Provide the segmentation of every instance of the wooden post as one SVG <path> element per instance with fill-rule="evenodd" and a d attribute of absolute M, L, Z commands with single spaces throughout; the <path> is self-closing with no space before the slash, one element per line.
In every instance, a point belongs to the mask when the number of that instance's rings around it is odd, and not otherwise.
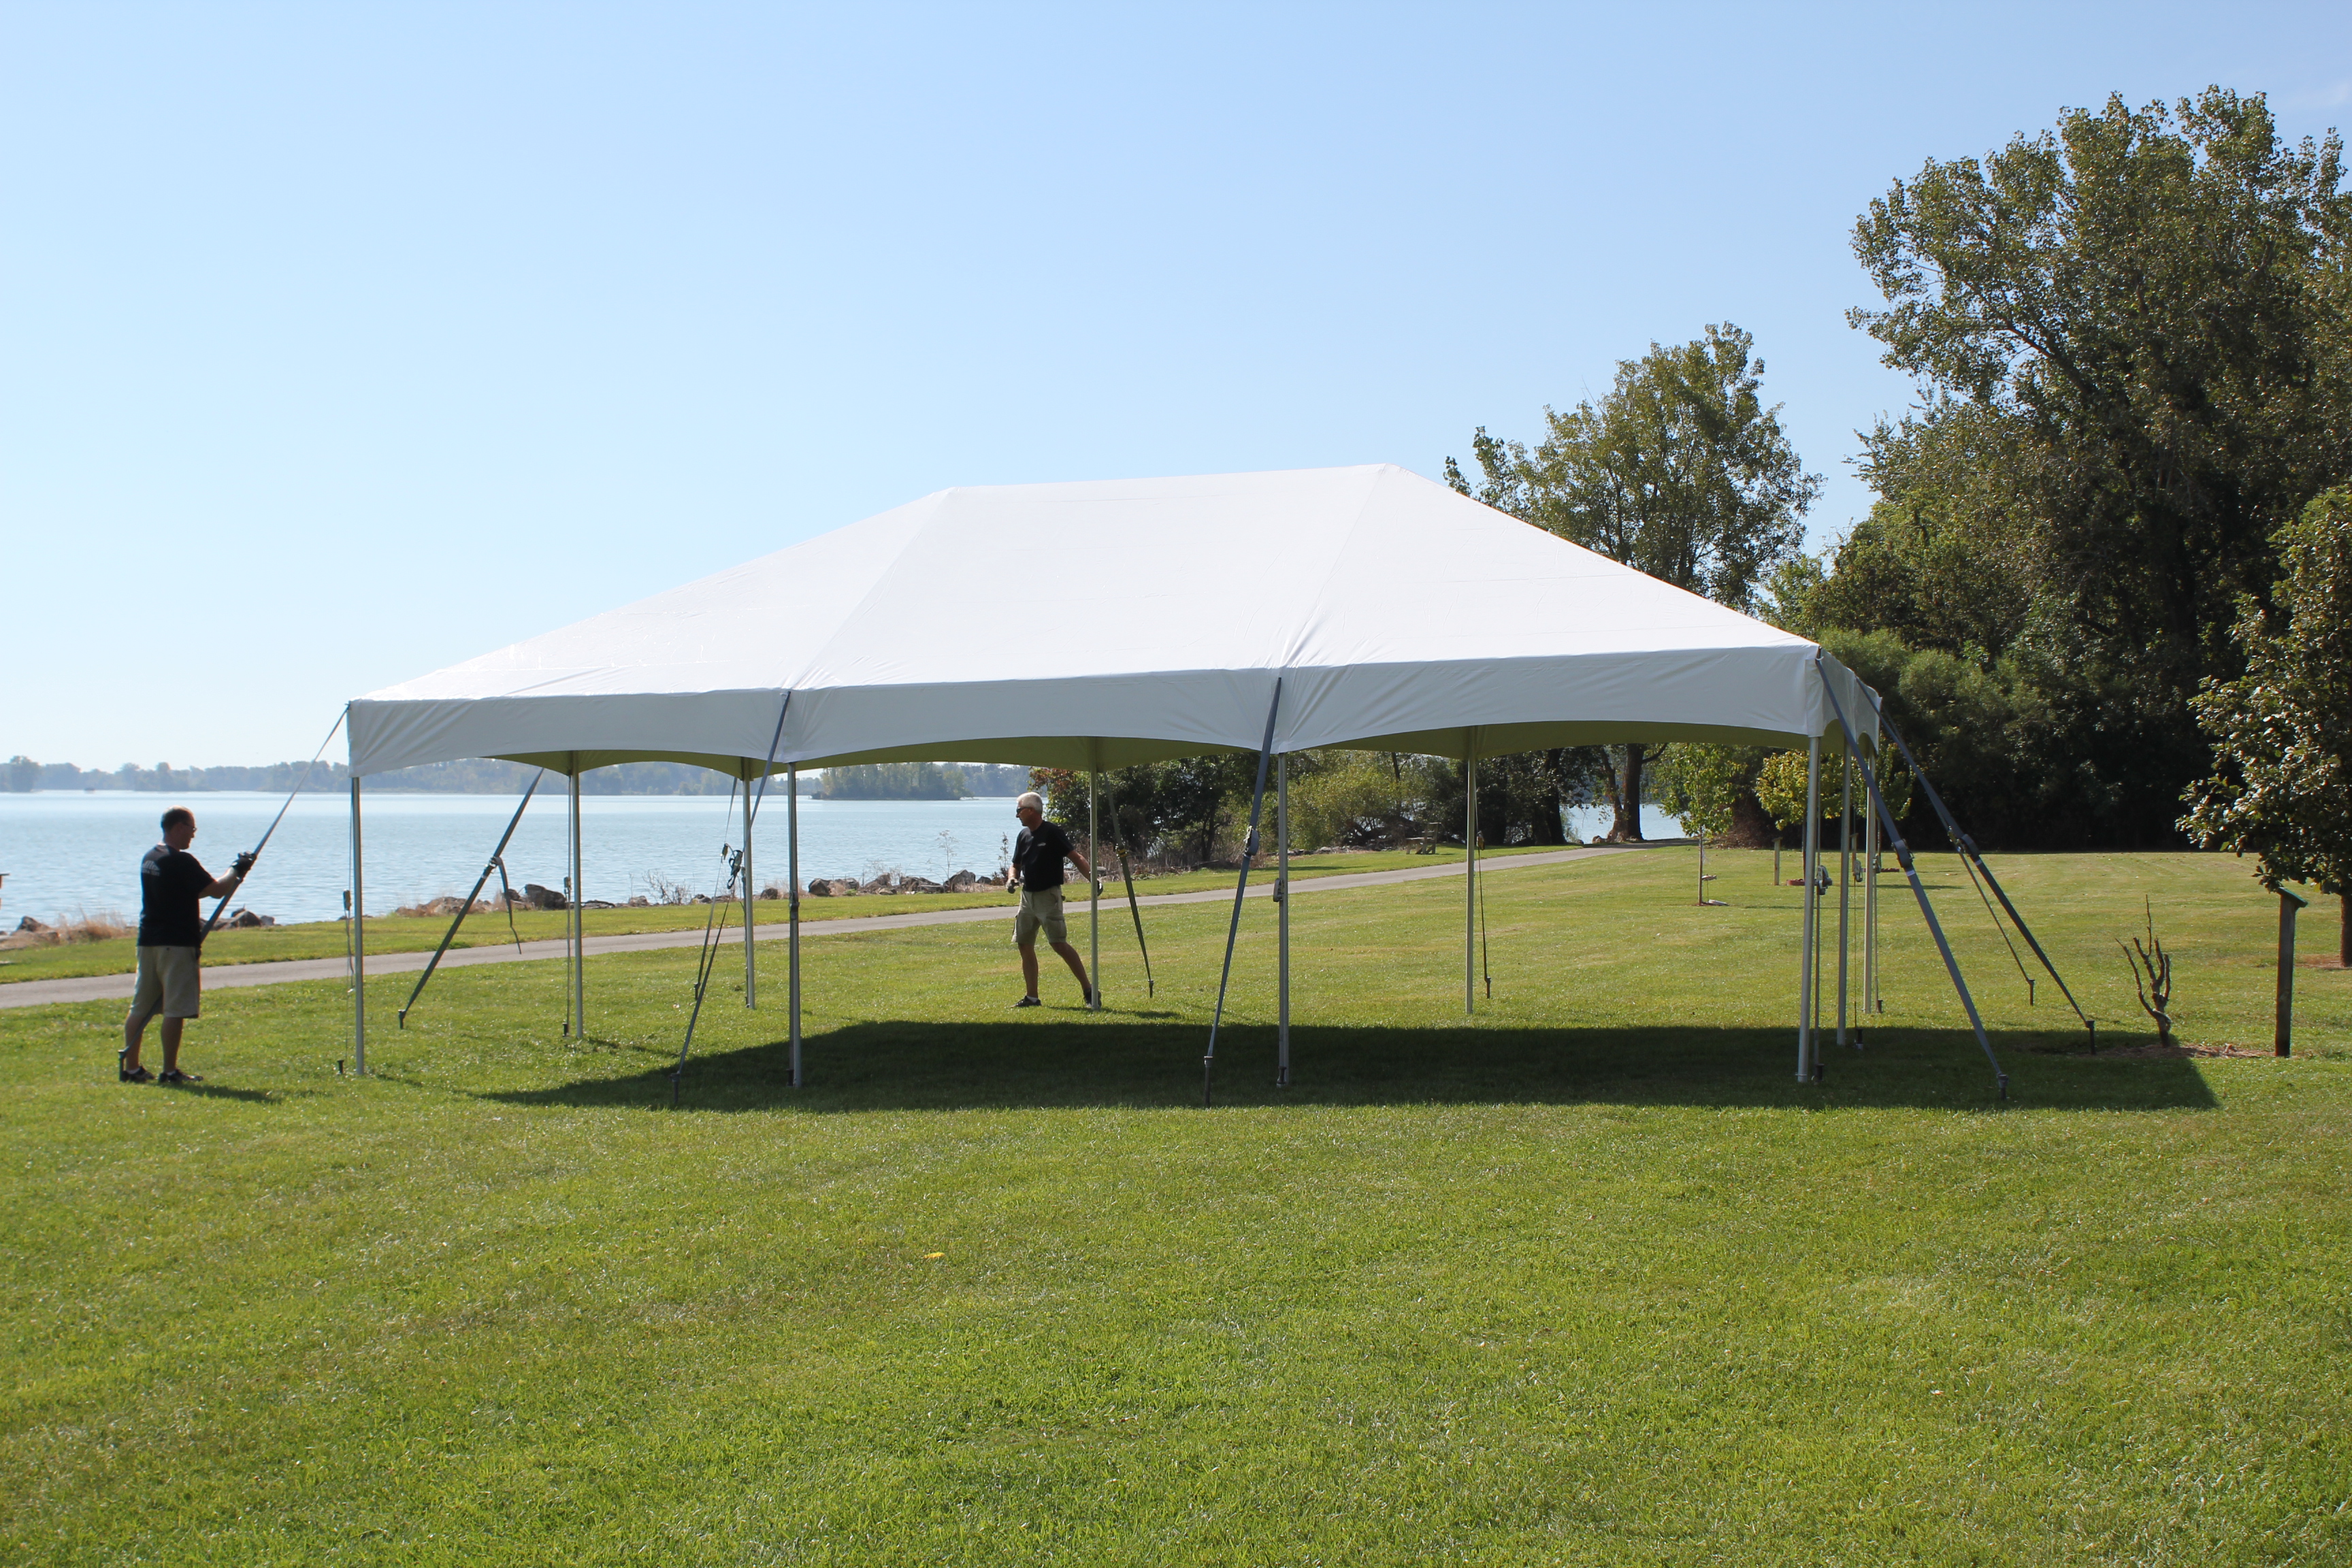
<path fill-rule="evenodd" d="M 2296 914 L 2308 901 L 2284 888 L 2279 889 L 2280 901 L 2274 1043 L 2274 1055 L 2281 1058 L 2291 1057 L 2293 996 Z"/>

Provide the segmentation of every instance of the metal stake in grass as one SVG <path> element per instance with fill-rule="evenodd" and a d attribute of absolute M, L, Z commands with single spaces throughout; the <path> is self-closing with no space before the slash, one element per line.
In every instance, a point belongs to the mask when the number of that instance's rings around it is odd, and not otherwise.
<path fill-rule="evenodd" d="M 396 1015 L 396 1027 L 404 1028 L 405 1015 L 412 1010 L 494 870 L 500 878 L 511 931 L 514 926 L 511 892 L 501 857 L 546 772 L 541 768 L 530 784 L 476 884 L 457 910 L 455 919 L 424 970 L 408 1000 Z M 517 952 L 520 952 L 519 931 L 514 931 Z"/>
<path fill-rule="evenodd" d="M 1251 862 L 1258 848 L 1258 835 L 1282 682 L 1276 678 L 1259 756 L 1252 806 L 1222 970 L 1218 997 L 1203 1063 L 1203 1108 L 1213 1104 L 1213 1065 L 1216 1038 L 1230 977 L 1230 970 Z"/>

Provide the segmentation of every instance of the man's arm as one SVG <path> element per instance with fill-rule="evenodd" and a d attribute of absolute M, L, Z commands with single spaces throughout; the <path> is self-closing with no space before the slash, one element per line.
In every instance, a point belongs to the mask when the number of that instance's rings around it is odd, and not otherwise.
<path fill-rule="evenodd" d="M 248 852 L 238 855 L 229 877 L 213 879 L 199 896 L 205 898 L 226 899 L 232 896 L 253 864 L 255 857 Z"/>

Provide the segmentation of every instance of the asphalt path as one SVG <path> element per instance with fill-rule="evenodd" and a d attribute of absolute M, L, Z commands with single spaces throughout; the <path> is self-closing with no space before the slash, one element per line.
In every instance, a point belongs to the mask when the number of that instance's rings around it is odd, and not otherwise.
<path fill-rule="evenodd" d="M 1010 920 L 1012 904 L 946 910 L 804 921 L 800 928 L 803 939 Z M 132 973 L 0 984 L 0 1009 L 131 997 L 136 981 Z M 348 981 L 348 959 L 331 958 L 209 966 L 203 971 L 203 985 L 207 991 L 308 981 Z M 1386 886 L 1461 876 L 1464 863 L 1386 871 L 1321 876 L 1294 881 L 1291 889 L 1298 895 Z M 439 962 L 443 968 L 562 959 L 568 943 L 558 939 L 451 950 Z M 698 930 L 588 937 L 585 945 L 589 956 L 698 946 L 705 938 Z M 1481 862 L 1481 870 L 1493 873 L 1554 865 L 1622 853 L 1643 845 L 1586 847 L 1496 858 Z M 370 975 L 419 973 L 432 957 L 428 950 L 367 956 Z M 1142 908 L 1232 901 L 1229 889 L 1139 897 Z M 789 923 L 781 919 L 755 927 L 756 942 L 786 938 Z M 1271 872 L 1246 890 L 1249 899 L 1267 899 L 1273 891 Z M 740 930 L 728 931 L 726 941 L 740 945 Z"/>

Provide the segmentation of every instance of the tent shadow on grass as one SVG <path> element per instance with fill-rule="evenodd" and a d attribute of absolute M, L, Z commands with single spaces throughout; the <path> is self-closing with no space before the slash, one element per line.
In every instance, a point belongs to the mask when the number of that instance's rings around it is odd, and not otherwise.
<path fill-rule="evenodd" d="M 1787 1108 L 1906 1107 L 1979 1111 L 1997 1105 L 1990 1072 L 1967 1031 L 1877 1030 L 1862 1054 L 1824 1046 L 1826 1081 L 1811 1087 L 1793 1081 L 1794 1044 L 1788 1029 L 1293 1027 L 1293 1086 L 1273 1086 L 1274 1031 L 1265 1026 L 1228 1028 L 1220 1038 L 1215 1100 L 1219 1107 L 1538 1103 Z M 1013 1024 L 861 1023 L 805 1039 L 805 1089 L 786 1087 L 788 1047 L 781 1040 L 688 1061 L 679 1108 L 704 1112 L 794 1110 L 815 1113 L 915 1110 L 1199 1107 L 1204 1032 L 1196 1026 L 1036 1022 Z M 2211 1109 L 2217 1101 L 2188 1060 L 2045 1054 L 2053 1037 L 2019 1032 L 1997 1037 L 2016 1108 L 2115 1110 Z M 513 1104 L 637 1107 L 671 1104 L 671 1077 L 661 1069 L 484 1096 Z"/>

